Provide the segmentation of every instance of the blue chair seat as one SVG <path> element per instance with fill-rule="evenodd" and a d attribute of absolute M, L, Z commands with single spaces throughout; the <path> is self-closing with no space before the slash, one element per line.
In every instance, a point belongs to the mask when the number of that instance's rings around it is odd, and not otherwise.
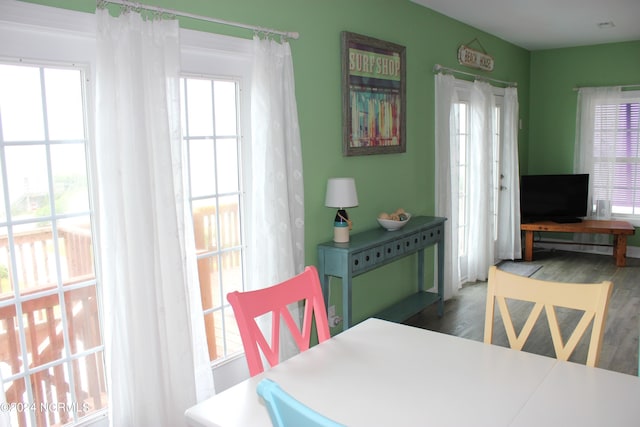
<path fill-rule="evenodd" d="M 344 426 L 326 417 L 303 404 L 284 391 L 277 383 L 269 379 L 264 379 L 257 385 L 257 392 L 265 401 L 272 423 L 274 427 L 342 427 Z"/>

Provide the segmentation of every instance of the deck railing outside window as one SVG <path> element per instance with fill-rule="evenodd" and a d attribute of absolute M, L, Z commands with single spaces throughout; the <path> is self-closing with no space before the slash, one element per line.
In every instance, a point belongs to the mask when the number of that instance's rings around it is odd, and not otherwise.
<path fill-rule="evenodd" d="M 8 414 L 12 426 L 46 426 L 70 424 L 104 412 L 108 402 L 104 375 L 102 338 L 100 328 L 98 284 L 95 274 L 87 164 L 88 133 L 85 117 L 85 69 L 74 64 L 40 65 L 21 62 L 0 62 L 0 380 L 6 402 L 0 417 Z"/>
<path fill-rule="evenodd" d="M 29 415 L 33 411 L 38 426 L 57 425 L 73 421 L 74 411 L 79 419 L 106 407 L 107 401 L 102 354 L 102 348 L 93 263 L 91 235 L 86 227 L 59 227 L 56 238 L 50 228 L 42 227 L 10 236 L 0 235 L 0 367 L 4 380 L 14 378 L 5 388 L 6 401 L 10 405 L 12 420 L 20 426 L 30 426 Z M 62 286 L 58 286 L 55 257 L 47 254 L 55 253 L 56 244 L 60 253 Z M 13 271 L 9 241 L 13 241 L 16 272 Z M 20 291 L 15 293 L 14 276 Z"/>
<path fill-rule="evenodd" d="M 232 312 L 229 308 L 226 299 L 227 285 L 242 283 L 242 261 L 240 248 L 241 244 L 239 235 L 240 219 L 238 213 L 238 205 L 232 205 L 209 206 L 197 208 L 193 213 L 200 286 L 202 302 L 205 313 L 205 324 L 210 360 L 215 361 L 242 350 L 242 345 Z M 216 232 L 216 221 L 220 221 L 220 248 Z M 224 276 L 224 282 L 226 286 L 221 286 L 220 276 Z"/>

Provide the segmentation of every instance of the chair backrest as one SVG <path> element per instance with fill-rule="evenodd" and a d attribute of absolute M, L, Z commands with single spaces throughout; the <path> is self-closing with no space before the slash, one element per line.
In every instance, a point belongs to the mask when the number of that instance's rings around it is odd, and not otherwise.
<path fill-rule="evenodd" d="M 491 343 L 493 338 L 494 308 L 497 302 L 511 348 L 521 350 L 527 340 L 543 309 L 545 311 L 557 359 L 567 361 L 582 338 L 587 327 L 592 323 L 592 330 L 588 350 L 586 365 L 593 367 L 597 365 L 603 338 L 608 305 L 613 286 L 611 280 L 593 284 L 554 282 L 535 279 L 506 272 L 492 266 L 489 271 L 485 322 L 484 343 Z M 584 312 L 565 344 L 562 335 L 554 307 L 563 307 Z M 506 299 L 534 302 L 533 307 L 519 334 L 516 333 Z"/>
<path fill-rule="evenodd" d="M 272 423 L 274 427 L 296 427 L 300 426 L 309 427 L 340 427 L 342 425 L 326 417 L 303 404 L 284 391 L 278 384 L 269 379 L 262 379 L 257 387 L 257 392 L 265 401 Z"/>
<path fill-rule="evenodd" d="M 271 367 L 277 365 L 280 360 L 280 325 L 283 318 L 300 352 L 309 349 L 312 332 L 312 324 L 315 317 L 318 342 L 322 342 L 330 338 L 330 333 L 325 305 L 317 270 L 314 266 L 307 266 L 303 272 L 290 279 L 270 287 L 252 291 L 240 292 L 236 291 L 228 294 L 227 298 L 231 305 L 235 315 L 245 352 L 251 377 L 264 371 L 260 350 Z M 271 312 L 271 344 L 269 344 L 260 329 L 256 319 Z M 294 320 L 287 306 L 300 301 L 304 302 L 304 315 L 301 329 Z"/>

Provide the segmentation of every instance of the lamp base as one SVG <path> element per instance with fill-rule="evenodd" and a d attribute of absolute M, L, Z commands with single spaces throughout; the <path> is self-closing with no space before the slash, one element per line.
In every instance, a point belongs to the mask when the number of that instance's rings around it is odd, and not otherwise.
<path fill-rule="evenodd" d="M 334 239 L 333 237 L 334 242 L 339 243 L 345 243 L 349 242 L 350 238 L 349 233 L 349 227 L 344 227 L 340 226 L 342 227 L 334 227 Z"/>
<path fill-rule="evenodd" d="M 334 221 L 334 242 L 339 243 L 344 243 L 349 242 L 349 232 L 351 227 L 351 223 L 348 216 L 347 212 L 343 209 L 339 209 L 336 214 Z"/>

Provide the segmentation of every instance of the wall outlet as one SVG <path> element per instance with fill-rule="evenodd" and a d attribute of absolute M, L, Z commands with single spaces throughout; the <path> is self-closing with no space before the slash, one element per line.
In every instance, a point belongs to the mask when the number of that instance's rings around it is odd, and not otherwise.
<path fill-rule="evenodd" d="M 328 308 L 328 318 L 335 317 L 335 305 L 333 305 Z"/>
<path fill-rule="evenodd" d="M 335 305 L 333 305 L 328 308 L 328 319 L 329 327 L 335 327 L 339 325 L 342 321 L 341 317 L 336 315 L 336 310 Z"/>

